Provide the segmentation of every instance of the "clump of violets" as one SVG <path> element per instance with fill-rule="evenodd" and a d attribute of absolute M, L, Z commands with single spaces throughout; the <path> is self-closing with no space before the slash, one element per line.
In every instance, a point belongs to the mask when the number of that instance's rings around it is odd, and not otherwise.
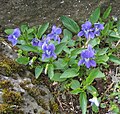
<path fill-rule="evenodd" d="M 94 32 L 94 28 L 92 28 L 92 23 L 90 21 L 86 21 L 85 23 L 80 26 L 82 27 L 80 32 L 78 34 L 79 37 L 84 36 L 88 39 L 92 38 L 92 40 L 95 36 Z"/>
<path fill-rule="evenodd" d="M 52 57 L 56 59 L 57 57 L 54 51 L 55 51 L 55 47 L 54 44 L 50 43 L 50 41 L 53 37 L 50 38 L 49 35 L 48 36 L 44 36 L 43 35 L 42 40 L 36 39 L 38 38 L 33 38 L 33 40 L 31 42 L 32 45 L 35 46 L 41 47 L 42 51 L 43 49 L 42 60 L 43 60 L 47 58 L 51 58 Z M 59 28 L 55 28 L 58 29 L 59 32 Z M 53 26 L 53 28 L 54 28 L 54 27 Z M 57 30 L 56 29 L 56 31 L 57 31 Z M 56 35 L 57 35 L 57 34 L 56 33 Z"/>
<path fill-rule="evenodd" d="M 46 41 L 43 41 L 45 42 L 38 40 L 40 39 L 34 38 L 31 43 L 32 43 L 33 46 L 37 46 L 42 48 L 43 52 L 42 56 L 42 60 L 44 60 L 46 58 L 51 58 L 52 57 L 57 58 L 57 57 L 54 51 L 55 49 L 55 48 L 54 44 L 50 44 Z"/>
<path fill-rule="evenodd" d="M 92 39 L 96 37 L 94 36 L 99 36 L 100 35 L 100 31 L 104 29 L 104 28 L 103 24 L 100 23 L 96 23 L 95 22 L 94 27 L 92 27 L 92 23 L 90 21 L 86 21 L 85 23 L 80 26 L 82 27 L 80 32 L 78 33 L 78 37 L 79 37 L 83 36 L 88 39 Z"/>
<path fill-rule="evenodd" d="M 94 48 L 93 50 L 91 44 L 90 46 L 89 44 L 87 49 L 82 51 L 81 54 L 81 59 L 78 63 L 78 67 L 79 66 L 82 64 L 86 64 L 84 65 L 88 68 L 92 67 L 96 67 L 96 62 L 94 61 L 95 55 L 94 57 L 95 53 Z"/>
<path fill-rule="evenodd" d="M 54 25 L 53 25 L 51 33 L 47 35 L 47 38 L 52 39 L 54 39 L 54 41 L 58 41 L 58 43 L 60 43 L 60 39 L 59 35 L 62 33 L 62 29 L 58 27 L 57 27 Z"/>
<path fill-rule="evenodd" d="M 14 47 L 17 43 L 19 36 L 20 38 L 21 33 L 19 28 L 15 28 L 17 29 L 14 29 L 13 33 L 8 36 L 8 41 L 12 42 L 12 44 Z"/>
<path fill-rule="evenodd" d="M 56 60 L 57 57 L 54 51 L 55 49 L 55 48 L 54 44 L 48 44 L 45 42 L 42 46 L 43 53 L 42 56 L 42 60 L 46 59 L 44 58 L 49 58 L 54 57 Z"/>

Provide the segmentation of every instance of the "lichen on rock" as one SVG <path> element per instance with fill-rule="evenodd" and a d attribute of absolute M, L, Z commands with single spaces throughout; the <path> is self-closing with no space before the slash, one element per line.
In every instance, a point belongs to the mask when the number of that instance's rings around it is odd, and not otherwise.
<path fill-rule="evenodd" d="M 0 114 L 29 114 L 27 113 L 34 114 L 51 114 L 52 112 L 56 113 L 58 106 L 54 111 L 54 106 L 57 107 L 53 104 L 55 104 L 54 98 L 53 96 L 46 85 L 40 83 L 40 81 L 35 79 L 34 74 L 29 71 L 26 66 L 20 65 L 16 63 L 14 59 L 10 58 L 9 59 L 9 55 L 5 53 L 4 48 L 1 50 L 0 50 L 0 53 L 2 53 L 0 56 Z M 1 52 L 2 51 L 4 51 L 4 53 Z M 1 40 L 0 42 L 1 44 Z M 7 46 L 6 44 L 5 46 Z M 11 51 L 11 48 L 10 49 Z"/>

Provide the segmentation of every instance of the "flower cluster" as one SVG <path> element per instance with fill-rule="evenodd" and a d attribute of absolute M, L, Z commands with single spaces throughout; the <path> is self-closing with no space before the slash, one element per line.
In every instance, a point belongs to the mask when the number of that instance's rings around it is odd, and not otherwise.
<path fill-rule="evenodd" d="M 61 28 L 57 27 L 54 25 L 52 28 L 52 29 L 51 33 L 46 36 L 45 38 L 43 35 L 42 40 L 40 40 L 36 38 L 33 39 L 31 43 L 32 43 L 33 46 L 38 46 L 42 48 L 43 52 L 42 56 L 42 60 L 44 60 L 46 58 L 51 58 L 52 57 L 57 58 L 57 57 L 54 51 L 55 51 L 55 47 L 54 44 L 49 43 L 50 41 L 50 40 L 54 39 L 54 41 L 58 40 L 58 43 L 60 43 L 60 39 L 59 35 L 60 35 L 62 31 Z"/>
<path fill-rule="evenodd" d="M 59 35 L 62 33 L 62 29 L 58 27 L 57 27 L 54 25 L 53 25 L 51 33 L 47 35 L 47 38 L 50 39 L 54 39 L 54 41 L 57 41 L 58 39 L 58 43 L 60 43 L 60 39 Z"/>
<path fill-rule="evenodd" d="M 95 23 L 94 26 L 95 27 L 92 27 L 92 23 L 90 21 L 86 21 L 85 23 L 80 26 L 82 27 L 81 30 L 78 34 L 79 37 L 83 36 L 87 38 L 88 39 L 92 38 L 91 39 L 95 38 L 95 36 L 99 36 L 100 35 L 100 31 L 104 29 L 104 28 L 103 24 L 99 23 Z"/>
<path fill-rule="evenodd" d="M 42 40 L 37 39 L 39 38 L 33 38 L 31 42 L 32 45 L 34 46 L 43 47 L 41 46 L 45 43 L 49 43 L 50 39 L 47 38 L 43 36 L 42 39 Z"/>
<path fill-rule="evenodd" d="M 57 27 L 54 25 L 52 28 L 51 34 L 50 32 L 47 36 L 44 37 L 43 35 L 42 40 L 36 39 L 38 38 L 33 38 L 31 44 L 34 46 L 42 47 L 40 48 L 43 50 L 42 59 L 43 61 L 45 58 L 49 58 L 53 57 L 55 58 L 57 57 L 54 51 L 55 51 L 55 47 L 53 43 L 52 45 L 50 42 L 53 38 L 55 40 L 53 41 L 58 41 L 58 43 L 60 43 L 60 39 L 59 35 L 61 34 L 62 30 L 61 28 Z M 94 35 L 98 36 L 100 35 L 100 31 L 104 29 L 103 24 L 97 23 L 94 24 L 94 28 L 92 28 L 92 26 L 91 22 L 88 21 L 84 24 L 82 24 L 82 32 L 81 30 L 78 34 L 78 36 L 85 36 L 88 40 L 89 38 L 93 38 L 96 36 Z M 85 64 L 87 68 L 90 68 L 92 65 L 92 67 L 96 67 L 96 62 L 94 60 L 95 56 L 94 58 L 95 53 L 94 50 L 93 50 L 91 45 L 88 45 L 88 49 L 82 51 L 81 54 L 81 59 L 78 63 L 79 67 L 81 64 Z M 8 40 L 11 41 L 13 46 L 17 44 L 18 37 L 20 36 L 20 32 L 19 28 L 16 28 L 11 35 L 8 36 Z"/>
<path fill-rule="evenodd" d="M 46 59 L 44 58 L 49 58 L 54 57 L 56 60 L 57 57 L 54 51 L 55 49 L 55 48 L 54 44 L 50 44 L 44 43 L 42 46 L 43 53 L 42 56 L 42 60 Z"/>
<path fill-rule="evenodd" d="M 54 41 L 58 41 L 58 43 L 60 43 L 60 39 L 59 35 L 62 33 L 62 29 L 58 27 L 55 26 L 55 24 L 52 28 L 51 34 L 50 32 L 45 38 L 43 35 L 42 40 L 40 40 L 37 38 L 33 38 L 31 42 L 32 45 L 35 46 L 41 47 L 42 51 L 43 49 L 42 60 L 44 60 L 46 58 L 51 58 L 52 57 L 56 58 L 57 57 L 54 51 L 55 51 L 55 47 L 53 43 L 52 45 L 50 42 L 50 40 L 54 39 Z M 13 33 L 8 36 L 8 40 L 11 41 L 13 46 L 15 46 L 16 45 L 18 41 L 18 36 L 19 38 L 21 34 L 19 28 L 15 28 L 17 29 L 14 29 Z"/>
<path fill-rule="evenodd" d="M 19 36 L 20 38 L 21 33 L 19 29 L 20 28 L 15 28 L 17 29 L 14 29 L 13 33 L 8 36 L 8 41 L 11 41 L 13 46 L 15 46 L 17 43 Z"/>
<path fill-rule="evenodd" d="M 85 64 L 87 68 L 90 68 L 92 65 L 92 67 L 96 67 L 96 63 L 93 59 L 95 58 L 94 54 L 95 56 L 95 51 L 93 50 L 91 45 L 88 45 L 88 49 L 82 51 L 81 54 L 81 60 L 78 62 L 78 66 L 82 65 L 80 64 Z"/>
<path fill-rule="evenodd" d="M 31 43 L 32 43 L 33 46 L 36 46 L 41 47 L 42 51 L 43 49 L 42 60 L 44 60 L 46 58 L 51 58 L 52 57 L 56 58 L 57 57 L 55 53 L 54 52 L 55 48 L 54 44 L 49 44 L 49 40 L 50 41 L 48 38 L 43 37 L 42 40 L 40 40 L 36 38 L 33 39 Z"/>

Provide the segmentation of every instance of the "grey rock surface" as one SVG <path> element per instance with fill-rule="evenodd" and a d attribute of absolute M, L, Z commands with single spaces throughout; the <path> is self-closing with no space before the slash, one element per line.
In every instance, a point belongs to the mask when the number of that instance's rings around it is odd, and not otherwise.
<path fill-rule="evenodd" d="M 75 20 L 80 21 L 87 19 L 91 13 L 97 6 L 101 6 L 102 11 L 110 5 L 112 6 L 112 15 L 118 16 L 119 18 L 120 14 L 120 0 L 0 0 L 1 7 L 0 8 L 0 25 L 4 27 L 10 27 L 15 26 L 13 27 L 19 26 L 24 23 L 28 23 L 31 25 L 37 25 L 47 21 L 53 24 L 54 23 L 59 23 L 59 20 L 60 16 L 64 15 L 69 16 Z"/>
<path fill-rule="evenodd" d="M 9 104 L 12 106 L 16 109 L 19 107 L 19 110 L 24 112 L 24 114 L 51 114 L 51 103 L 55 103 L 54 98 L 52 94 L 49 90 L 48 87 L 39 83 L 33 83 L 33 79 L 36 81 L 33 74 L 29 71 L 28 71 L 26 67 L 25 68 L 23 67 L 19 68 L 21 67 L 14 66 L 15 61 L 13 60 L 15 59 L 17 55 L 7 42 L 3 41 L 0 41 L 0 105 L 5 104 L 7 103 L 3 100 L 3 98 L 4 90 L 7 89 L 7 90 L 16 92 L 20 93 L 22 97 L 23 103 L 20 104 L 22 105 L 13 105 Z M 7 83 L 8 87 L 6 89 L 6 87 L 2 87 L 2 84 L 4 85 L 3 86 L 7 86 L 5 85 L 5 82 L 9 82 L 11 86 L 10 87 Z M 0 109 L 0 114 L 2 113 Z M 13 67 L 15 67 L 14 71 L 13 68 Z M 8 64 L 7 62 L 8 60 Z"/>

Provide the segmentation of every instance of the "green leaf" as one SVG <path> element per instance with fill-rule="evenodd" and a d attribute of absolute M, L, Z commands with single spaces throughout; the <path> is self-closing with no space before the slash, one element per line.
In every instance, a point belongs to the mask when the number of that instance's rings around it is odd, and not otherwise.
<path fill-rule="evenodd" d="M 28 39 L 29 41 L 33 39 L 34 36 L 33 33 L 34 32 L 30 33 L 26 36 L 28 36 Z M 19 37 L 19 39 L 20 39 L 20 38 Z"/>
<path fill-rule="evenodd" d="M 64 71 L 64 73 L 59 77 L 62 78 L 70 78 L 78 76 L 78 74 L 79 74 L 77 69 L 73 68 L 70 68 Z"/>
<path fill-rule="evenodd" d="M 107 103 L 106 105 L 106 103 L 101 103 L 100 106 L 102 108 L 106 108 Z"/>
<path fill-rule="evenodd" d="M 63 31 L 63 36 L 64 36 L 61 42 L 69 42 L 71 40 L 72 36 L 72 34 L 69 30 L 65 29 Z"/>
<path fill-rule="evenodd" d="M 90 74 L 91 76 L 94 75 L 92 76 L 96 75 L 96 78 L 104 78 L 105 76 L 105 74 L 100 71 L 98 67 L 97 69 L 91 72 Z M 94 72 L 95 72 L 95 73 L 94 74 Z"/>
<path fill-rule="evenodd" d="M 103 63 L 103 64 L 107 62 L 109 59 L 110 58 L 106 55 L 100 55 L 102 56 L 98 56 L 96 59 L 96 62 L 99 63 Z"/>
<path fill-rule="evenodd" d="M 76 56 L 72 56 L 74 57 L 70 57 L 68 64 L 68 65 L 72 67 L 72 65 L 76 66 L 78 63 L 77 59 L 76 61 Z"/>
<path fill-rule="evenodd" d="M 22 50 L 27 51 L 38 52 L 38 48 L 34 46 L 30 45 L 18 45 L 16 46 Z"/>
<path fill-rule="evenodd" d="M 31 28 L 27 30 L 28 35 L 29 34 L 34 32 L 34 30 L 35 29 Z"/>
<path fill-rule="evenodd" d="M 97 68 L 96 69 L 92 69 L 90 72 L 89 76 L 86 78 L 85 85 L 89 85 L 93 82 L 95 78 L 101 78 L 106 76 Z"/>
<path fill-rule="evenodd" d="M 80 82 L 77 80 L 72 80 L 70 88 L 71 87 L 73 89 L 81 88 L 80 87 Z"/>
<path fill-rule="evenodd" d="M 106 19 L 110 14 L 111 10 L 111 6 L 109 6 L 103 14 L 103 17 L 101 18 Z"/>
<path fill-rule="evenodd" d="M 64 26 L 71 31 L 75 33 L 77 33 L 81 30 L 80 29 L 77 23 L 73 20 L 65 16 L 61 16 L 61 20 Z"/>
<path fill-rule="evenodd" d="M 119 114 L 120 110 L 117 104 L 113 102 L 110 102 L 110 107 L 111 105 L 110 109 L 113 113 L 114 114 Z"/>
<path fill-rule="evenodd" d="M 117 23 L 117 28 L 119 35 L 120 33 L 120 18 L 119 21 Z"/>
<path fill-rule="evenodd" d="M 51 64 L 49 64 L 48 67 L 48 76 L 51 80 L 53 78 L 54 74 L 54 66 Z"/>
<path fill-rule="evenodd" d="M 71 52 L 69 48 L 67 47 L 66 46 L 63 50 L 68 54 L 71 54 Z"/>
<path fill-rule="evenodd" d="M 120 92 L 113 92 L 115 93 L 111 93 L 110 96 L 110 97 L 114 97 L 115 96 L 120 95 Z"/>
<path fill-rule="evenodd" d="M 57 55 L 60 54 L 65 47 L 66 45 L 66 43 L 61 43 L 57 45 L 56 46 L 55 52 Z"/>
<path fill-rule="evenodd" d="M 51 81 L 62 82 L 66 80 L 66 78 L 60 78 L 61 74 L 62 73 L 55 73 L 53 77 L 50 79 L 53 80 Z"/>
<path fill-rule="evenodd" d="M 97 55 L 102 55 L 106 54 L 109 48 L 107 47 L 108 48 L 99 49 L 97 53 Z"/>
<path fill-rule="evenodd" d="M 74 56 L 79 54 L 83 51 L 81 50 L 85 50 L 82 48 L 76 48 L 72 50 L 71 55 L 72 56 Z"/>
<path fill-rule="evenodd" d="M 99 109 L 94 103 L 92 106 L 92 111 L 94 111 L 96 113 L 100 112 L 99 111 Z"/>
<path fill-rule="evenodd" d="M 37 36 L 39 37 L 37 38 L 41 38 L 44 33 L 45 33 L 49 26 L 49 23 L 47 23 L 49 22 L 45 23 L 39 27 Z"/>
<path fill-rule="evenodd" d="M 94 47 L 98 44 L 100 44 L 100 39 L 99 38 L 95 38 L 91 40 L 90 40 L 89 44 L 93 46 L 91 47 Z"/>
<path fill-rule="evenodd" d="M 114 31 L 113 31 L 108 35 L 111 37 L 120 39 L 120 35 Z"/>
<path fill-rule="evenodd" d="M 27 65 L 29 62 L 29 58 L 27 57 L 20 57 L 15 60 L 20 64 L 22 64 Z"/>
<path fill-rule="evenodd" d="M 69 92 L 72 94 L 76 94 L 77 95 L 79 93 L 83 92 L 83 89 L 79 88 L 75 89 Z"/>
<path fill-rule="evenodd" d="M 79 102 L 80 100 L 80 106 L 82 110 L 82 114 L 86 114 L 87 108 L 87 97 L 85 92 L 81 92 L 83 93 L 80 93 Z"/>
<path fill-rule="evenodd" d="M 95 10 L 91 15 L 90 18 L 90 22 L 92 22 L 92 24 L 96 23 L 98 20 L 100 16 L 100 7 L 99 7 L 96 9 Z"/>
<path fill-rule="evenodd" d="M 28 25 L 26 23 L 25 25 L 21 25 L 21 29 L 22 33 L 23 33 L 28 30 Z"/>
<path fill-rule="evenodd" d="M 112 55 L 110 55 L 109 58 L 109 60 L 119 65 L 120 65 L 120 58 L 116 57 Z"/>
<path fill-rule="evenodd" d="M 108 35 L 109 31 L 109 26 L 110 28 L 109 23 L 107 23 L 104 28 L 101 32 L 102 32 L 102 35 Z"/>
<path fill-rule="evenodd" d="M 89 85 L 88 87 L 87 85 L 87 90 L 91 95 L 96 96 L 98 95 L 98 93 L 95 87 L 91 85 Z"/>
<path fill-rule="evenodd" d="M 120 39 L 118 38 L 112 37 L 108 37 L 107 40 L 107 42 L 111 44 L 112 42 L 119 41 Z"/>
<path fill-rule="evenodd" d="M 75 40 L 69 40 L 68 43 L 68 47 L 74 47 L 75 45 Z"/>
<path fill-rule="evenodd" d="M 38 79 L 43 70 L 43 67 L 39 66 L 38 65 L 35 69 L 35 75 L 36 79 Z"/>
<path fill-rule="evenodd" d="M 9 35 L 10 34 L 12 34 L 14 30 L 15 29 L 6 29 L 4 32 Z"/>
<path fill-rule="evenodd" d="M 55 65 L 55 69 L 65 69 L 65 67 L 66 67 L 68 62 L 63 59 L 59 58 L 58 60 L 53 63 Z"/>

